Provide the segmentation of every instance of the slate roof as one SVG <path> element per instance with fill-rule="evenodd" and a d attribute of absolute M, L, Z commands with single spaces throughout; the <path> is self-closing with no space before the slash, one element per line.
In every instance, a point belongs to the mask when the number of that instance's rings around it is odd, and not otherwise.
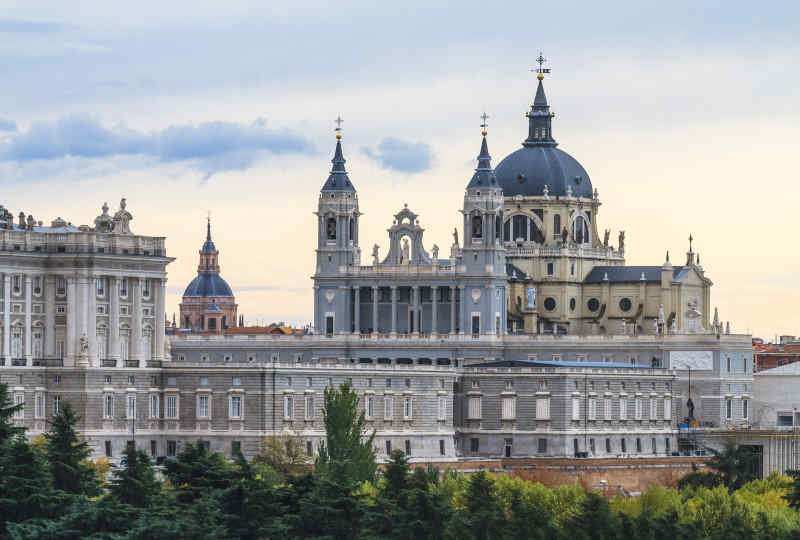
<path fill-rule="evenodd" d="M 641 277 L 644 272 L 644 281 L 649 282 L 661 282 L 661 266 L 595 266 L 590 272 L 584 280 L 584 283 L 602 283 L 607 272 L 609 282 L 637 282 L 642 281 Z M 673 280 L 682 280 L 688 273 L 688 267 L 678 266 L 673 268 Z"/>
<path fill-rule="evenodd" d="M 479 152 L 477 168 L 468 185 L 467 188 L 494 187 L 498 187 L 496 179 L 491 167 L 491 157 L 488 151 L 486 136 L 483 136 L 480 152 Z"/>
<path fill-rule="evenodd" d="M 511 263 L 506 263 L 506 273 L 509 279 L 527 279 L 528 275 L 523 271 L 513 264 Z"/>
<path fill-rule="evenodd" d="M 498 185 L 503 188 L 503 192 L 506 197 L 518 195 L 529 196 L 543 196 L 544 185 L 548 186 L 549 197 L 566 196 L 568 186 L 571 186 L 573 196 L 578 197 L 591 198 L 593 194 L 592 185 L 588 174 L 581 164 L 566 152 L 551 146 L 525 146 L 505 157 L 496 167 L 494 172 Z"/>
<path fill-rule="evenodd" d="M 230 287 L 219 274 L 211 272 L 201 272 L 190 283 L 184 291 L 183 297 L 198 297 L 202 298 L 215 297 L 232 297 L 234 296 Z"/>
<path fill-rule="evenodd" d="M 333 166 L 329 176 L 322 188 L 321 191 L 349 191 L 354 192 L 355 190 L 348 176 L 345 166 L 346 161 L 343 156 L 341 140 L 337 139 L 335 151 L 332 161 Z"/>

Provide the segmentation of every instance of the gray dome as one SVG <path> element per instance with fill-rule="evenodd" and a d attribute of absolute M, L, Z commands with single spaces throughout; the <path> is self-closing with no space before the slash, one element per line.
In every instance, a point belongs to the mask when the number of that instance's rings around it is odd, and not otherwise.
<path fill-rule="evenodd" d="M 565 152 L 552 146 L 525 146 L 505 157 L 493 171 L 505 197 L 517 195 L 530 196 L 541 196 L 546 184 L 551 197 L 567 195 L 567 186 L 571 186 L 573 196 L 591 198 L 593 193 L 591 182 L 587 173 L 577 160 Z"/>
<path fill-rule="evenodd" d="M 219 274 L 208 272 L 200 272 L 187 287 L 182 297 L 197 297 L 201 298 L 214 297 L 234 297 L 231 288 Z"/>

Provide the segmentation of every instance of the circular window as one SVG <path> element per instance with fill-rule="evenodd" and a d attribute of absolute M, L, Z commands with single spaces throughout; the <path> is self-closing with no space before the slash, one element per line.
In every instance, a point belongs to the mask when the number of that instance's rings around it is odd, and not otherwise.
<path fill-rule="evenodd" d="M 621 310 L 625 312 L 630 311 L 632 304 L 631 300 L 628 298 L 624 298 L 620 300 L 619 306 Z"/>
<path fill-rule="evenodd" d="M 599 300 L 595 298 L 593 298 L 588 301 L 588 308 L 591 312 L 595 312 L 599 309 L 600 305 Z"/>
<path fill-rule="evenodd" d="M 556 307 L 556 300 L 551 297 L 547 297 L 544 302 L 544 306 L 547 311 L 553 311 Z"/>
<path fill-rule="evenodd" d="M 570 310 L 573 311 L 574 311 L 576 306 L 576 302 L 575 298 L 571 298 L 573 299 L 570 299 Z"/>

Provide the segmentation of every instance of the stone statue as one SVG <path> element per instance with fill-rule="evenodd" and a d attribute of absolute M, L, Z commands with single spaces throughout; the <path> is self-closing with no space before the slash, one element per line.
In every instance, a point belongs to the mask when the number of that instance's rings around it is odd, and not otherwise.
<path fill-rule="evenodd" d="M 528 287 L 526 290 L 526 309 L 535 309 L 536 289 L 535 287 Z"/>
<path fill-rule="evenodd" d="M 120 202 L 120 209 L 115 214 L 113 220 L 113 232 L 120 234 L 132 234 L 130 227 L 130 222 L 133 218 L 126 208 L 126 199 L 122 198 Z"/>
<path fill-rule="evenodd" d="M 687 419 L 689 423 L 693 422 L 695 419 L 694 414 L 694 410 L 695 406 L 690 396 L 687 401 L 687 405 L 688 413 Z"/>
<path fill-rule="evenodd" d="M 81 335 L 80 340 L 80 347 L 81 355 L 87 355 L 88 353 L 89 344 L 88 339 L 86 334 L 85 333 Z"/>
<path fill-rule="evenodd" d="M 627 322 L 625 318 L 622 318 L 621 321 L 621 335 L 627 335 Z"/>
<path fill-rule="evenodd" d="M 410 250 L 409 243 L 407 238 L 403 238 L 402 255 L 401 264 L 410 264 Z"/>
<path fill-rule="evenodd" d="M 172 360 L 171 359 L 171 343 L 169 337 L 170 336 L 165 336 L 164 341 L 164 343 L 163 360 L 168 361 Z"/>
<path fill-rule="evenodd" d="M 453 235 L 454 242 L 454 246 L 458 247 L 459 245 L 459 241 L 457 228 L 454 228 Z"/>
<path fill-rule="evenodd" d="M 702 313 L 697 309 L 698 303 L 697 298 L 687 301 L 687 310 L 685 314 L 685 331 L 688 333 L 700 333 L 704 331 L 702 324 Z"/>
<path fill-rule="evenodd" d="M 608 248 L 609 244 L 610 234 L 610 229 L 606 229 L 604 233 L 604 238 L 603 243 L 604 247 Z"/>
<path fill-rule="evenodd" d="M 572 187 L 568 185 L 567 188 L 566 196 L 569 198 L 571 198 L 573 194 Z"/>
<path fill-rule="evenodd" d="M 561 235 L 562 244 L 567 244 L 569 233 L 566 227 L 565 226 L 562 230 Z"/>
<path fill-rule="evenodd" d="M 725 334 L 730 334 L 731 332 L 730 327 L 730 323 L 728 320 L 726 323 Z"/>
<path fill-rule="evenodd" d="M 545 200 L 549 199 L 549 188 L 547 184 L 546 183 L 543 189 L 543 197 Z"/>
<path fill-rule="evenodd" d="M 438 245 L 434 244 L 432 248 L 433 259 L 436 260 L 438 260 L 439 249 Z"/>
<path fill-rule="evenodd" d="M 598 190 L 596 187 L 593 192 L 593 196 L 594 200 L 597 200 L 598 198 Z"/>
<path fill-rule="evenodd" d="M 379 246 L 378 244 L 374 244 L 372 249 L 373 265 L 377 266 L 379 263 L 379 254 L 378 256 L 379 250 Z"/>
<path fill-rule="evenodd" d="M 662 324 L 665 322 L 665 315 L 664 308 L 663 304 L 660 304 L 658 314 L 658 322 Z"/>
<path fill-rule="evenodd" d="M 618 239 L 619 246 L 618 249 L 620 251 L 624 251 L 625 231 L 620 231 Z"/>

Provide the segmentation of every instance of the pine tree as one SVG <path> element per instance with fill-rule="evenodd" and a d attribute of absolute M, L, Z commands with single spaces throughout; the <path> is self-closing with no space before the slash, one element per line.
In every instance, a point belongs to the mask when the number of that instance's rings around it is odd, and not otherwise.
<path fill-rule="evenodd" d="M 174 459 L 166 462 L 166 475 L 176 490 L 178 501 L 184 504 L 190 504 L 203 495 L 229 488 L 234 480 L 234 469 L 220 453 L 210 452 L 202 442 L 198 440 L 197 444 L 188 443 L 182 452 Z"/>
<path fill-rule="evenodd" d="M 15 426 L 13 422 L 13 417 L 14 413 L 21 409 L 23 405 L 14 405 L 9 397 L 7 384 L 0 382 L 0 445 L 18 436 L 24 434 L 25 428 Z"/>
<path fill-rule="evenodd" d="M 503 538 L 506 521 L 503 507 L 497 495 L 493 479 L 485 471 L 481 470 L 470 475 L 467 485 L 464 502 L 465 508 L 456 516 L 455 531 L 459 536 L 479 540 L 486 540 L 496 538 Z"/>
<path fill-rule="evenodd" d="M 113 471 L 114 478 L 109 489 L 110 493 L 121 503 L 139 507 L 147 507 L 160 488 L 149 458 L 145 452 L 137 449 L 131 444 L 126 446 L 123 455 L 127 462 L 127 467 Z"/>
<path fill-rule="evenodd" d="M 75 427 L 79 419 L 69 403 L 65 403 L 60 412 L 53 417 L 50 429 L 45 435 L 45 450 L 53 480 L 53 487 L 68 493 L 81 494 L 92 496 L 99 492 L 99 484 L 94 469 L 88 461 L 91 451 L 87 443 L 79 439 Z"/>

